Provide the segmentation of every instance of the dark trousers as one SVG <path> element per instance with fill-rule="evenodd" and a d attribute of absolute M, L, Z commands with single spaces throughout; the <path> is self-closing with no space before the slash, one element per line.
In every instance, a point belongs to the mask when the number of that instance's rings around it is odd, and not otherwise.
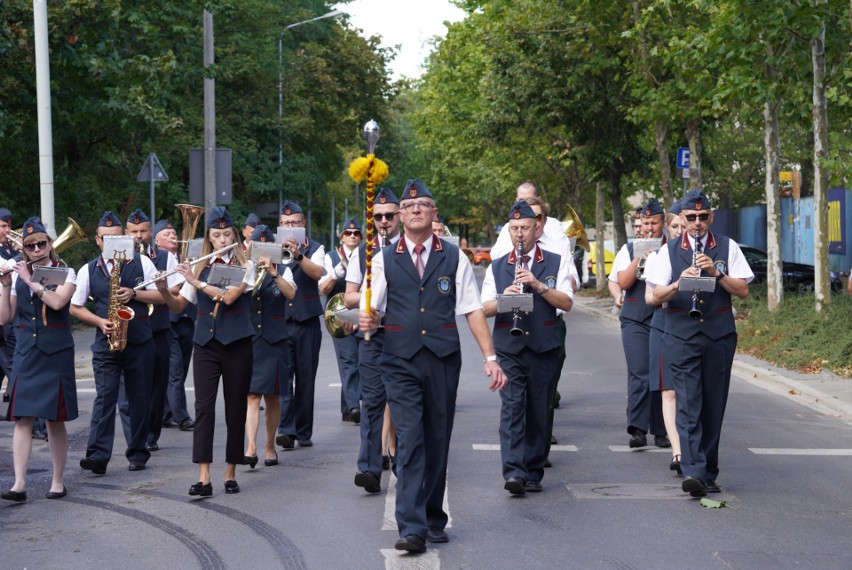
<path fill-rule="evenodd" d="M 559 348 L 538 354 L 525 348 L 517 354 L 510 354 L 498 351 L 499 364 L 508 378 L 507 386 L 500 392 L 502 402 L 499 428 L 503 477 L 507 479 L 517 477 L 525 481 L 541 481 L 544 473 L 544 466 L 549 447 L 548 430 L 548 412 L 551 402 L 554 380 L 554 369 L 558 361 Z"/>
<path fill-rule="evenodd" d="M 737 334 L 733 333 L 714 341 L 701 332 L 688 340 L 682 340 L 665 332 L 663 339 L 663 346 L 670 356 L 670 370 L 677 400 L 677 429 L 681 442 L 681 468 L 684 475 L 694 477 L 704 481 L 715 481 L 718 474 L 718 450 L 722 425 L 730 384 L 731 369 L 737 342 Z"/>
<path fill-rule="evenodd" d="M 319 317 L 300 322 L 292 321 L 287 323 L 289 339 L 288 340 L 289 360 L 293 373 L 286 376 L 286 380 L 292 388 L 282 390 L 281 402 L 282 406 L 282 414 L 279 430 L 285 434 L 293 436 L 298 440 L 308 440 L 312 437 L 314 410 L 314 401 L 315 383 L 322 337 Z"/>
<path fill-rule="evenodd" d="M 157 442 L 161 433 L 163 416 L 162 411 L 168 379 L 168 365 L 170 350 L 171 330 L 153 332 L 154 350 L 153 372 L 150 401 L 151 411 L 151 417 L 149 421 L 149 430 L 146 438 L 146 442 Z M 119 395 L 119 411 L 123 429 L 126 439 L 130 440 L 131 434 L 129 415 L 129 405 L 127 401 L 126 388 L 122 379 Z"/>
<path fill-rule="evenodd" d="M 341 412 L 344 413 L 350 410 L 359 408 L 360 396 L 360 388 L 358 364 L 358 342 L 353 334 L 342 338 L 334 338 L 333 343 L 335 350 L 340 378 L 342 383 L 341 392 Z"/>
<path fill-rule="evenodd" d="M 128 344 L 123 352 L 111 352 L 106 349 L 93 350 L 92 359 L 95 380 L 96 396 L 93 404 L 90 431 L 87 447 L 86 456 L 104 464 L 108 463 L 111 458 L 114 440 L 116 405 L 118 401 L 122 377 L 123 375 L 128 405 L 129 427 L 126 437 L 127 443 L 126 457 L 130 461 L 146 462 L 151 457 L 145 446 L 150 422 L 150 401 L 154 353 L 154 342 L 151 340 L 139 345 Z"/>
<path fill-rule="evenodd" d="M 215 412 L 220 376 L 222 381 L 227 433 L 225 458 L 227 463 L 240 464 L 244 463 L 244 447 L 247 400 L 252 374 L 252 346 L 251 337 L 246 337 L 225 346 L 215 339 L 211 340 L 204 346 L 194 345 L 193 369 L 195 389 L 195 429 L 193 435 L 193 463 L 211 463 L 213 459 L 213 440 L 215 424 Z"/>
<path fill-rule="evenodd" d="M 170 345 L 169 374 L 168 386 L 166 392 L 166 399 L 164 403 L 163 421 L 171 420 L 179 424 L 184 421 L 190 419 L 187 407 L 185 384 L 191 362 L 193 347 L 194 322 L 188 318 L 182 318 L 177 321 L 171 323 L 172 331 L 172 339 Z"/>
<path fill-rule="evenodd" d="M 387 402 L 387 397 L 383 377 L 383 369 L 380 361 L 382 354 L 384 335 L 384 331 L 376 331 L 371 336 L 369 343 L 360 338 L 358 340 L 359 355 L 358 359 L 361 393 L 360 446 L 357 463 L 358 470 L 372 473 L 381 480 L 382 466 L 382 433 L 385 407 Z"/>
<path fill-rule="evenodd" d="M 553 372 L 552 392 L 550 396 L 550 401 L 548 406 L 547 421 L 547 432 L 546 436 L 547 452 L 549 456 L 553 428 L 557 389 L 566 356 L 565 344 L 567 331 L 563 314 L 557 318 L 557 329 L 560 339 L 560 344 L 559 351 L 556 357 L 556 365 Z"/>
<path fill-rule="evenodd" d="M 650 369 L 650 354 L 649 350 L 650 327 L 649 323 L 644 323 L 622 318 L 621 323 L 621 333 L 628 373 L 627 384 L 627 432 L 633 434 L 637 432 L 650 433 L 657 435 L 665 435 L 666 431 L 662 415 L 661 393 L 650 391 L 649 377 Z M 654 399 L 658 400 L 656 405 L 651 406 Z"/>
<path fill-rule="evenodd" d="M 397 432 L 397 461 L 396 520 L 401 538 L 413 534 L 425 539 L 427 528 L 444 529 L 449 518 L 443 510 L 443 498 L 445 490 L 448 455 L 461 367 L 461 351 L 440 358 L 424 347 L 408 360 L 384 352 L 381 362 L 384 370 L 384 380 L 392 417 Z"/>

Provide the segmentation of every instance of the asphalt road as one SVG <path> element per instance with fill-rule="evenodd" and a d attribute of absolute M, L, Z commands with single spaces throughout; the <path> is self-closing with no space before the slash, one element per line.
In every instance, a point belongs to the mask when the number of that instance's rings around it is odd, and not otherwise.
<path fill-rule="evenodd" d="M 317 385 L 314 447 L 281 452 L 278 467 L 237 468 L 242 494 L 226 495 L 223 490 L 224 420 L 221 405 L 217 420 L 213 498 L 195 501 L 186 494 L 198 473 L 191 461 L 191 434 L 168 428 L 145 471 L 128 473 L 120 428 L 113 458 L 106 475 L 97 477 L 80 469 L 94 394 L 91 373 L 81 366 L 78 380 L 81 417 L 67 425 L 71 434 L 66 481 L 69 494 L 63 501 L 45 501 L 51 471 L 47 445 L 36 440 L 28 483 L 29 501 L 24 504 L 0 503 L 0 568 L 318 568 L 768 568 L 852 568 L 852 449 L 852 424 L 734 378 L 721 444 L 721 476 L 723 509 L 708 509 L 679 491 L 680 479 L 668 471 L 669 451 L 651 448 L 629 451 L 625 429 L 625 367 L 617 323 L 577 308 L 568 318 L 567 361 L 560 384 L 562 404 L 556 413 L 554 467 L 546 470 L 543 493 L 516 498 L 503 491 L 498 446 L 499 395 L 489 392 L 474 341 L 461 322 L 464 363 L 450 456 L 446 502 L 451 518 L 448 544 L 432 545 L 424 556 L 401 555 L 392 549 L 397 536 L 393 514 L 394 485 L 385 471 L 380 495 L 368 495 L 353 485 L 359 429 L 339 418 L 339 381 L 330 338 L 324 337 Z M 0 425 L 0 488 L 12 486 L 11 424 Z M 86 344 L 78 344 L 81 361 L 85 361 Z"/>

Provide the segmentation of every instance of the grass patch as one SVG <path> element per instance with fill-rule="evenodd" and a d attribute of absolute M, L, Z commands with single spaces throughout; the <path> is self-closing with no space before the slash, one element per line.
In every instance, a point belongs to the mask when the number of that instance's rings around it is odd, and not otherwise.
<path fill-rule="evenodd" d="M 746 300 L 733 299 L 737 311 L 738 351 L 755 356 L 774 365 L 807 373 L 817 373 L 825 368 L 844 378 L 852 378 L 852 297 L 845 294 L 833 294 L 830 306 L 821 313 L 816 313 L 813 295 L 785 292 L 782 308 L 775 312 L 768 312 L 767 305 L 766 285 L 750 285 L 750 295 Z"/>

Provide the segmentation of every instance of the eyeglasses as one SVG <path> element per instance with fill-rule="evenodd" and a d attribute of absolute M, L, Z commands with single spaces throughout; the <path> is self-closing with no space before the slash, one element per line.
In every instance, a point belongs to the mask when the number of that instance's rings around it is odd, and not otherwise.
<path fill-rule="evenodd" d="M 281 228 L 282 227 L 301 227 L 304 223 L 304 221 L 285 221 L 280 223 Z"/>
<path fill-rule="evenodd" d="M 343 234 L 348 237 L 356 236 L 357 237 L 361 237 L 361 232 L 357 230 L 345 230 L 344 229 Z"/>
<path fill-rule="evenodd" d="M 24 247 L 26 250 L 31 252 L 37 249 L 45 249 L 48 243 L 46 240 L 41 240 L 41 241 L 24 244 Z"/>
<path fill-rule="evenodd" d="M 707 221 L 711 215 L 708 213 L 703 213 L 701 214 L 688 214 L 684 216 L 687 221 L 692 222 L 696 221 L 696 218 L 702 221 Z"/>
<path fill-rule="evenodd" d="M 381 222 L 384 220 L 391 221 L 393 220 L 397 213 L 393 212 L 394 213 L 381 214 L 377 213 L 373 214 L 374 220 Z"/>
<path fill-rule="evenodd" d="M 430 209 L 434 207 L 431 203 L 423 201 L 417 201 L 413 202 L 406 202 L 405 204 L 401 204 L 400 207 L 408 211 L 412 211 L 416 209 Z"/>

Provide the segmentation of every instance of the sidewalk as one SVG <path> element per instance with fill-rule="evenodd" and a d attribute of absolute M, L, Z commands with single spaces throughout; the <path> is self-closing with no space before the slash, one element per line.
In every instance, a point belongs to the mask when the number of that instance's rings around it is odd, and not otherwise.
<path fill-rule="evenodd" d="M 844 379 L 827 370 L 817 374 L 805 374 L 773 366 L 766 362 L 748 355 L 738 353 L 734 358 L 732 374 L 745 381 L 779 395 L 791 399 L 825 414 L 846 420 L 852 420 L 852 380 Z M 613 305 L 611 299 L 601 299 L 577 296 L 574 300 L 574 309 L 593 314 L 603 320 L 608 320 L 614 324 L 619 322 L 618 315 L 612 314 L 611 309 Z"/>

